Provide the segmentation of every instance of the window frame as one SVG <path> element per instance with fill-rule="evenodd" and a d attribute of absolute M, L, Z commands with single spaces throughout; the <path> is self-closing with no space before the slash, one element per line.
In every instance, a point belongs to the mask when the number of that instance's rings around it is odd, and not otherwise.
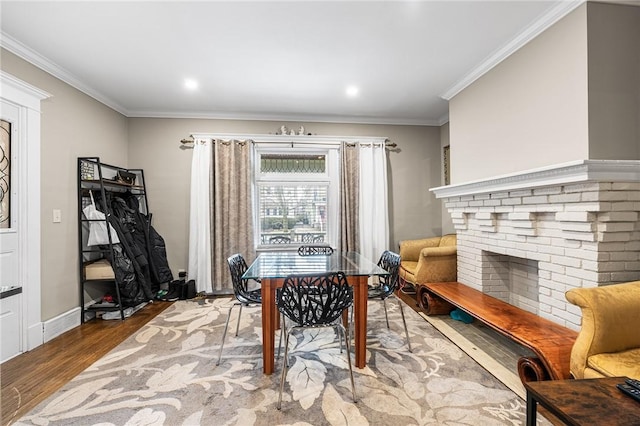
<path fill-rule="evenodd" d="M 265 244 L 261 243 L 260 186 L 314 183 L 327 186 L 326 217 L 327 229 L 324 244 L 330 245 L 336 249 L 340 250 L 340 226 L 339 222 L 340 212 L 340 144 L 303 144 L 281 143 L 256 143 L 254 145 L 254 155 L 252 183 L 253 188 L 254 222 L 254 245 L 257 251 L 281 250 L 296 250 L 302 243 L 295 242 L 288 244 Z M 264 173 L 260 172 L 262 154 L 319 155 L 325 155 L 325 173 Z"/>

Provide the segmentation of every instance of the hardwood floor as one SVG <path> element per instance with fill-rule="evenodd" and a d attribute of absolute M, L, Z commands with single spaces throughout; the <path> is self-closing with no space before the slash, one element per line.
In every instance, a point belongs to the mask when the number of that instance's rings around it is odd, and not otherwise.
<path fill-rule="evenodd" d="M 92 320 L 57 337 L 33 350 L 20 355 L 0 365 L 1 406 L 0 417 L 2 426 L 10 425 L 52 394 L 139 329 L 149 321 L 172 304 L 171 302 L 155 302 L 147 305 L 124 321 L 116 320 Z"/>

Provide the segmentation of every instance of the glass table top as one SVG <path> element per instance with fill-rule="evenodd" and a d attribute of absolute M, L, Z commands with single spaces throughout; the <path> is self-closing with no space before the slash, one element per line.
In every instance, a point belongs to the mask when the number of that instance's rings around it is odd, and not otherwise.
<path fill-rule="evenodd" d="M 389 275 L 389 273 L 358 253 L 354 252 L 335 252 L 330 255 L 320 255 L 302 256 L 295 252 L 267 252 L 259 255 L 243 275 L 242 279 L 271 278 L 283 278 L 292 274 L 306 274 L 332 272 L 342 271 L 348 276 L 369 276 L 376 275 L 380 276 Z"/>

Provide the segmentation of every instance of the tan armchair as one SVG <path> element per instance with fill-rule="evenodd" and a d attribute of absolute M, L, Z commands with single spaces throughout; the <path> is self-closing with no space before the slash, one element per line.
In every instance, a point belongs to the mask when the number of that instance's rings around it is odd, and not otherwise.
<path fill-rule="evenodd" d="M 640 379 L 640 280 L 627 283 L 590 288 L 570 289 L 565 295 L 569 302 L 580 307 L 582 312 L 582 322 L 581 329 L 572 349 L 570 361 L 570 371 L 575 379 L 624 376 Z"/>
<path fill-rule="evenodd" d="M 455 282 L 457 279 L 457 240 L 455 234 L 450 234 L 441 237 L 437 237 L 414 240 L 400 241 L 400 248 L 401 264 L 399 272 L 400 278 L 411 286 L 415 286 L 423 283 L 434 282 Z"/>

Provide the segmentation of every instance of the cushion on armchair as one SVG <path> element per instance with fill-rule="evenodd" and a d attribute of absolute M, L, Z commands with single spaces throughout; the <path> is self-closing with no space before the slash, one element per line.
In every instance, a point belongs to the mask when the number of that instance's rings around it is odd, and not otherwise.
<path fill-rule="evenodd" d="M 582 326 L 571 352 L 570 369 L 571 373 L 576 379 L 587 378 L 624 376 L 640 379 L 640 310 L 640 281 L 590 288 L 571 289 L 565 295 L 569 302 L 580 307 L 582 314 Z"/>
<path fill-rule="evenodd" d="M 455 233 L 441 237 L 437 237 L 414 240 L 408 240 L 400 242 L 400 247 L 401 265 L 399 271 L 400 278 L 406 282 L 413 285 L 430 282 L 453 282 L 457 280 L 457 241 Z"/>

